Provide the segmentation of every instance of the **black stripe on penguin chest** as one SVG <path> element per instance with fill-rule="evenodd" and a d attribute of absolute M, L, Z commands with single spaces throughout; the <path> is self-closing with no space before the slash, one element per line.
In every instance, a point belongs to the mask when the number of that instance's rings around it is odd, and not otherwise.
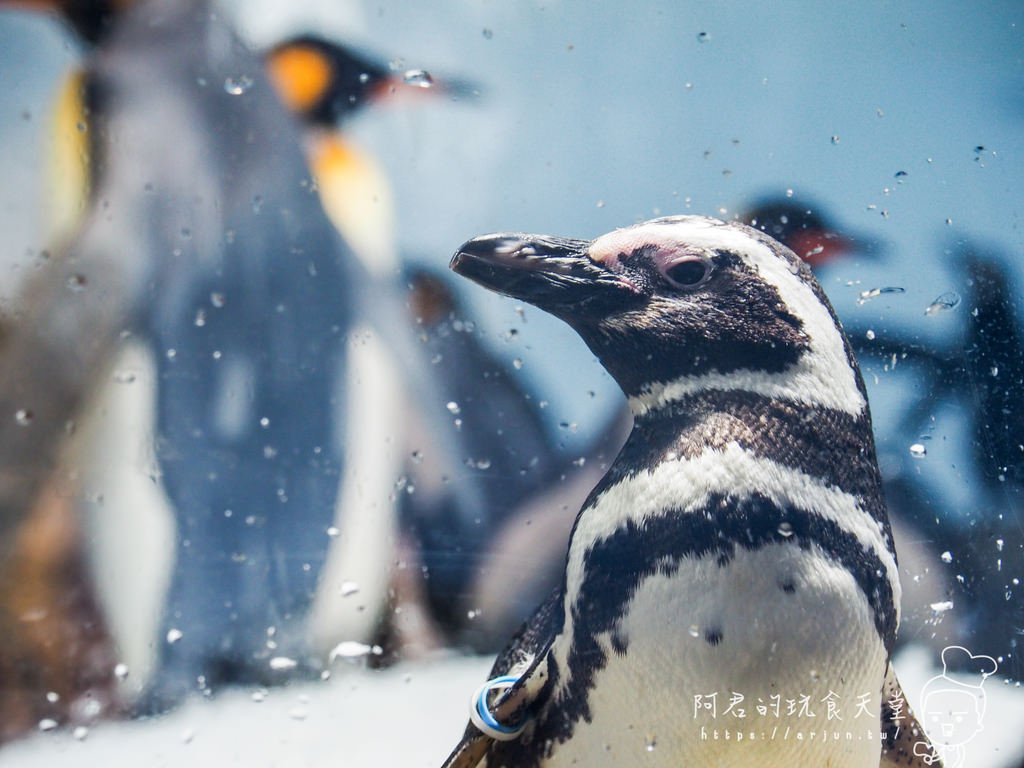
<path fill-rule="evenodd" d="M 892 649 L 897 624 L 894 597 L 885 566 L 874 552 L 832 520 L 791 507 L 781 508 L 764 496 L 756 495 L 740 500 L 718 495 L 711 497 L 703 512 L 683 513 L 672 511 L 639 524 L 632 520 L 588 550 L 584 557 L 584 581 L 572 606 L 573 628 L 572 641 L 567 660 L 570 683 L 557 702 L 557 709 L 548 725 L 556 741 L 570 739 L 576 722 L 591 719 L 589 692 L 595 685 L 596 674 L 608 663 L 608 657 L 597 637 L 610 632 L 614 653 L 627 654 L 629 640 L 616 630 L 628 610 L 628 604 L 644 580 L 657 574 L 671 576 L 686 558 L 714 557 L 722 568 L 727 568 L 739 549 L 755 551 L 771 544 L 786 544 L 806 550 L 814 544 L 851 574 L 871 608 L 877 633 L 888 651 Z M 719 632 L 707 641 L 714 646 L 723 639 Z M 779 592 L 787 596 L 793 592 L 782 583 Z"/>
<path fill-rule="evenodd" d="M 601 484 L 606 488 L 658 464 L 671 454 L 683 459 L 693 458 L 710 449 L 720 450 L 733 442 L 754 458 L 771 460 L 800 472 L 857 497 L 862 508 L 883 526 L 886 545 L 890 552 L 894 552 L 868 413 L 854 416 L 835 410 L 798 405 L 746 391 L 704 390 L 637 418 L 630 437 Z"/>

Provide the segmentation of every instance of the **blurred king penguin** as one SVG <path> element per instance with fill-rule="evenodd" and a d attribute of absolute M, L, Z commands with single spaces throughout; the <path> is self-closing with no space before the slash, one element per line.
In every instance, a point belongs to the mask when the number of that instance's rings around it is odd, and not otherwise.
<path fill-rule="evenodd" d="M 414 359 L 395 360 L 400 351 L 369 327 L 357 329 L 350 347 L 349 390 L 351 419 L 363 419 L 364 426 L 349 430 L 355 440 L 349 466 L 361 482 L 344 486 L 361 494 L 364 507 L 368 496 L 385 489 L 391 497 L 372 500 L 374 511 L 395 503 L 400 508 L 402 561 L 423 580 L 411 595 L 402 586 L 411 580 L 396 573 L 396 600 L 408 615 L 410 599 L 421 600 L 442 640 L 489 648 L 494 639 L 472 622 L 475 583 L 488 566 L 492 542 L 502 524 L 515 515 L 524 499 L 558 481 L 568 467 L 538 410 L 537 399 L 529 396 L 508 366 L 487 350 L 476 336 L 476 326 L 444 274 L 424 266 L 404 267 L 393 239 L 395 215 L 389 181 L 378 165 L 343 132 L 360 109 L 377 104 L 425 98 L 474 99 L 478 94 L 470 83 L 452 77 L 435 77 L 421 70 L 396 71 L 345 45 L 307 34 L 277 44 L 266 56 L 268 71 L 284 103 L 301 122 L 308 159 L 325 211 L 370 273 L 406 288 L 409 314 L 400 317 L 416 335 Z M 347 542 L 364 541 L 361 549 L 330 560 L 324 597 L 345 584 L 358 584 L 363 599 L 317 604 L 339 613 L 366 605 L 366 538 L 346 534 L 347 525 L 363 526 L 356 518 L 344 521 L 345 502 L 339 507 L 339 549 L 349 550 Z M 398 642 L 420 646 L 424 640 L 398 627 Z M 418 386 L 410 387 L 400 379 L 412 367 Z M 372 551 L 385 557 L 383 543 Z M 322 623 L 327 630 L 338 621 Z"/>
<path fill-rule="evenodd" d="M 69 229 L 73 252 L 102 253 L 124 271 L 117 298 L 127 303 L 125 330 L 138 330 L 151 342 L 157 365 L 158 389 L 156 447 L 164 486 L 176 514 L 175 560 L 158 639 L 158 667 L 141 708 L 158 712 L 191 693 L 230 683 L 270 683 L 319 666 L 308 640 L 307 620 L 326 558 L 342 472 L 346 406 L 346 341 L 352 328 L 354 286 L 366 284 L 364 269 L 324 216 L 293 124 L 264 75 L 263 66 L 201 0 L 149 0 L 141 2 L 65 3 L 59 9 L 92 48 L 78 88 L 86 156 L 81 224 Z"/>

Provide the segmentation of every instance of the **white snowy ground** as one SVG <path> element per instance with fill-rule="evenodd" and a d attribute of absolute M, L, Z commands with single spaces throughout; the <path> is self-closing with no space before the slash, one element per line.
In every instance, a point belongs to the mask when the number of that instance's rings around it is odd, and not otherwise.
<path fill-rule="evenodd" d="M 70 731 L 50 731 L 0 749 L 0 764 L 7 768 L 57 768 L 64 765 L 79 768 L 232 768 L 358 768 L 365 766 L 416 768 L 437 768 L 457 742 L 466 724 L 468 697 L 485 677 L 492 659 L 473 657 L 401 665 L 384 671 L 338 670 L 333 680 L 259 691 L 240 689 L 206 700 L 194 700 L 176 711 L 155 720 L 99 723 L 79 742 Z"/>
<path fill-rule="evenodd" d="M 66 730 L 41 733 L 0 750 L 0 765 L 12 768 L 157 768 L 187 766 L 191 768 L 358 768 L 362 766 L 437 768 L 456 742 L 464 727 L 468 697 L 486 674 L 491 660 L 477 657 L 455 657 L 427 663 L 409 663 L 381 672 L 341 669 L 330 682 L 269 690 L 261 702 L 259 692 L 239 689 L 209 701 L 195 701 L 158 720 L 98 724 L 80 741 Z M 983 730 L 968 744 L 964 766 L 971 768 L 1019 768 L 1024 754 L 1024 689 L 1006 686 L 994 679 L 984 684 L 988 701 Z M 912 649 L 898 657 L 897 669 L 912 706 L 926 680 L 939 673 L 926 650 Z"/>

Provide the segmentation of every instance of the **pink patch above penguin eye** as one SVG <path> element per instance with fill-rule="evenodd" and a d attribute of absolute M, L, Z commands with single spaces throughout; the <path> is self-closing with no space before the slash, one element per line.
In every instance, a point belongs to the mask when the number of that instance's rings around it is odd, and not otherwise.
<path fill-rule="evenodd" d="M 710 277 L 713 267 L 709 259 L 699 256 L 691 256 L 668 263 L 659 264 L 659 269 L 669 283 L 676 287 L 684 289 L 693 289 L 705 283 Z"/>

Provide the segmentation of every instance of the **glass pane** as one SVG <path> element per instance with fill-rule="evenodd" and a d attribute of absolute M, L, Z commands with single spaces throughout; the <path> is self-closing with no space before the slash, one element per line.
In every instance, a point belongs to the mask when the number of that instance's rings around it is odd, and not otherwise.
<path fill-rule="evenodd" d="M 826 466 L 865 424 L 820 406 L 830 375 L 801 390 L 771 389 L 791 372 L 780 334 L 770 355 L 734 340 L 758 337 L 756 293 L 730 305 L 717 248 L 613 250 L 600 259 L 591 239 L 653 218 L 691 214 L 755 226 L 809 263 L 860 361 L 902 583 L 902 627 L 890 650 L 902 688 L 947 765 L 1018 766 L 1022 758 L 1021 580 L 1024 576 L 1021 273 L 1021 10 L 1013 3 L 828 6 L 643 2 L 620 8 L 575 2 L 140 2 L 101 4 L 0 3 L 0 562 L 5 586 L 0 604 L 0 748 L 14 765 L 182 762 L 324 764 L 331 762 L 440 765 L 463 731 L 468 700 L 519 626 L 551 592 L 587 578 L 564 574 L 575 515 L 612 465 L 633 424 L 621 382 L 664 384 L 682 371 L 710 375 L 679 384 L 678 434 L 705 422 L 704 443 L 631 444 L 609 477 L 617 479 L 733 446 L 789 467 Z M 654 573 L 677 576 L 675 599 L 696 586 L 681 563 L 697 562 L 699 547 L 677 529 L 614 559 L 593 613 L 599 669 L 650 673 L 642 646 L 716 648 L 707 670 L 736 667 L 738 634 L 766 640 L 762 623 L 851 652 L 858 623 L 825 627 L 833 603 L 785 622 L 760 591 L 772 572 L 712 603 L 717 620 L 694 620 L 668 597 L 646 624 L 628 620 Z M 846 557 L 832 532 L 825 544 L 797 521 L 743 505 L 771 494 L 736 474 L 722 495 L 731 515 L 748 515 L 731 541 L 726 512 L 709 518 L 724 561 L 706 589 L 739 583 L 726 566 L 763 549 L 829 564 L 815 584 L 854 583 L 841 606 L 881 616 L 868 562 L 886 533 L 872 522 Z M 629 312 L 602 295 L 543 312 L 516 282 L 494 281 L 503 298 L 446 269 L 461 243 L 489 232 L 548 235 L 465 247 L 558 261 L 555 282 L 587 263 L 611 282 L 649 265 Z M 614 745 L 615 761 L 677 759 L 709 694 L 745 694 L 752 717 L 757 692 L 688 681 L 659 690 L 679 729 L 635 728 L 635 740 Z M 698 297 L 666 317 L 672 329 L 702 300 L 710 319 L 679 349 L 625 334 L 619 351 L 590 331 L 614 315 L 636 323 L 658 290 Z M 647 500 L 620 489 L 629 500 L 594 543 L 696 512 L 667 491 L 663 513 L 637 512 Z M 811 479 L 837 495 L 871 457 L 871 445 Z M 944 722 L 960 693 L 974 704 L 968 724 Z M 799 316 L 790 324 L 811 339 L 832 333 Z M 785 444 L 798 419 L 815 439 Z M 630 402 L 639 414 L 653 390 L 638 386 Z M 756 429 L 770 409 L 782 432 Z M 856 703 L 844 692 L 838 709 L 853 718 Z M 800 594 L 798 582 L 781 580 L 781 595 Z M 550 625 L 571 636 L 556 608 Z"/>

